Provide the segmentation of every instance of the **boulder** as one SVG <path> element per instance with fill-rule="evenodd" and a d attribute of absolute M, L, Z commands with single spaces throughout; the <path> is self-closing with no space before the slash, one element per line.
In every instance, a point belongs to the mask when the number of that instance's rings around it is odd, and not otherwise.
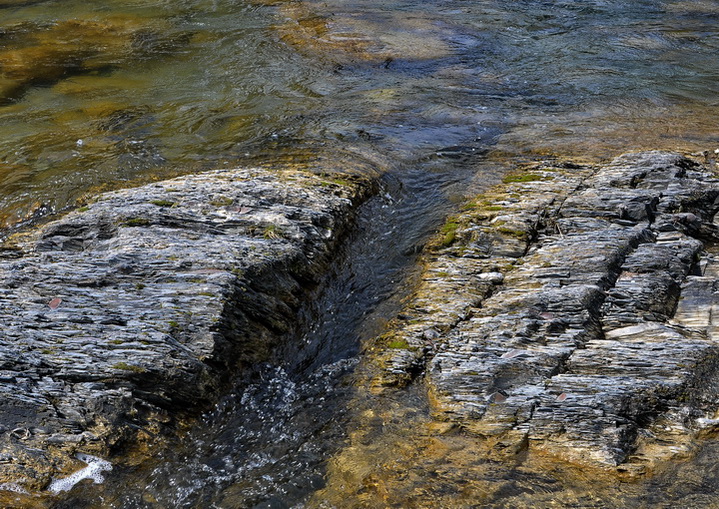
<path fill-rule="evenodd" d="M 406 385 L 419 378 L 426 384 L 433 419 L 449 422 L 510 452 L 524 451 L 631 476 L 647 473 L 668 459 L 689 453 L 696 438 L 716 425 L 719 385 L 719 347 L 714 310 L 716 305 L 715 214 L 719 208 L 719 184 L 710 170 L 680 155 L 660 151 L 623 155 L 603 167 L 540 165 L 527 172 L 508 177 L 503 185 L 475 200 L 469 210 L 451 219 L 452 238 L 444 231 L 430 244 L 424 280 L 389 332 L 375 342 L 368 355 L 376 368 L 371 381 L 375 394 Z"/>
<path fill-rule="evenodd" d="M 18 492 L 44 490 L 85 466 L 109 468 L 106 459 L 127 445 L 167 432 L 215 402 L 230 378 L 255 363 L 268 360 L 276 348 L 301 330 L 300 311 L 313 299 L 345 233 L 353 223 L 357 206 L 375 191 L 374 169 L 368 164 L 360 171 L 322 173 L 290 168 L 218 170 L 105 194 L 88 206 L 9 240 L 0 255 L 0 463 L 0 487 Z"/>

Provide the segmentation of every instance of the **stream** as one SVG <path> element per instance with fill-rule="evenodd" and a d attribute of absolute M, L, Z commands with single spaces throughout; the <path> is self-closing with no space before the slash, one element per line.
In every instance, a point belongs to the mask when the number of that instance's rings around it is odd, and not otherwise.
<path fill-rule="evenodd" d="M 425 240 L 464 199 L 496 182 L 512 163 L 559 155 L 599 162 L 625 151 L 651 148 L 697 152 L 716 149 L 719 108 L 719 2 L 626 0 L 477 2 L 397 0 L 257 1 L 201 0 L 153 1 L 0 0 L 0 230 L 4 236 L 41 218 L 73 208 L 101 191 L 222 166 L 259 164 L 348 147 L 386 160 L 381 194 L 363 206 L 356 232 L 349 240 L 321 297 L 307 309 L 312 327 L 275 360 L 238 379 L 234 389 L 183 438 L 146 465 L 116 469 L 103 485 L 76 486 L 56 507 L 278 508 L 301 507 L 324 483 L 324 462 L 346 442 L 346 425 L 353 410 L 351 379 L 363 342 L 376 335 L 398 311 L 417 273 L 416 258 Z M 715 467 L 706 454 L 701 459 L 706 479 Z"/>

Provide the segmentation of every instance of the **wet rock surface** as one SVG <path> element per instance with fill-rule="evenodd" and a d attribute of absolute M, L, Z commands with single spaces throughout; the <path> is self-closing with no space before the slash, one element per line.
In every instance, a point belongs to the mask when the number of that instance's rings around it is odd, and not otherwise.
<path fill-rule="evenodd" d="M 477 199 L 468 210 L 451 220 L 429 248 L 422 284 L 390 330 L 367 349 L 376 370 L 370 379 L 376 394 L 420 380 L 427 386 L 432 418 L 489 441 L 492 457 L 514 457 L 527 452 L 632 477 L 651 472 L 666 460 L 691 453 L 699 435 L 713 433 L 719 404 L 719 350 L 716 333 L 716 265 L 714 249 L 718 231 L 713 218 L 719 207 L 719 185 L 712 171 L 682 156 L 662 151 L 625 155 L 600 168 L 565 165 L 543 165 L 509 176 L 501 187 Z"/>
<path fill-rule="evenodd" d="M 102 195 L 95 203 L 9 242 L 0 259 L 0 395 L 0 485 L 15 492 L 46 490 L 52 478 L 59 479 L 86 466 L 76 454 L 107 456 L 125 444 L 153 437 L 215 401 L 226 379 L 244 366 L 268 359 L 274 349 L 299 329 L 302 304 L 316 293 L 338 244 L 352 222 L 358 205 L 373 192 L 372 168 L 363 168 L 363 178 L 351 172 L 319 175 L 290 168 L 215 171 Z"/>

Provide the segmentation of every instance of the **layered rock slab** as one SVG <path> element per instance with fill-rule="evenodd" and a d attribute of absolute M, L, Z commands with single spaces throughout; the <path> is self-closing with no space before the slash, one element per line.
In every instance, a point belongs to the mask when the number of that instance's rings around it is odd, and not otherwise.
<path fill-rule="evenodd" d="M 712 311 L 715 306 L 712 248 L 717 236 L 713 218 L 719 206 L 719 186 L 712 172 L 681 155 L 658 152 L 625 155 L 601 168 L 540 166 L 527 173 L 509 177 L 504 186 L 475 203 L 473 209 L 454 218 L 452 236 L 445 230 L 431 247 L 423 283 L 391 331 L 380 340 L 372 355 L 381 371 L 373 378 L 375 389 L 405 384 L 423 372 L 435 418 L 456 423 L 466 430 L 492 440 L 498 451 L 529 450 L 592 466 L 641 473 L 666 458 L 688 451 L 696 434 L 715 425 L 719 388 L 719 350 Z"/>
<path fill-rule="evenodd" d="M 369 166 L 338 179 L 289 168 L 215 171 L 106 194 L 92 204 L 15 240 L 3 250 L 0 264 L 0 484 L 19 491 L 44 489 L 51 479 L 84 466 L 74 458 L 77 452 L 107 455 L 115 444 L 153 435 L 163 426 L 207 406 L 216 398 L 224 382 L 241 367 L 267 359 L 275 347 L 300 328 L 299 312 L 320 284 L 343 235 L 352 223 L 358 205 L 374 192 L 373 170 Z"/>

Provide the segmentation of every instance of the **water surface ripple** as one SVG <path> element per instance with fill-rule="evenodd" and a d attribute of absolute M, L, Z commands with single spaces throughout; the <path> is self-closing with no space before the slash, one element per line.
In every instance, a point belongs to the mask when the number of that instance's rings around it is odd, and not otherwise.
<path fill-rule="evenodd" d="M 295 507 L 323 484 L 323 462 L 342 442 L 350 389 L 344 381 L 355 365 L 361 342 L 379 331 L 407 292 L 417 248 L 463 195 L 495 181 L 504 163 L 553 153 L 597 160 L 631 149 L 713 150 L 717 146 L 716 121 L 719 108 L 719 3 L 714 0 L 459 1 L 371 0 L 282 1 L 176 0 L 81 2 L 77 0 L 0 0 L 0 227 L 6 232 L 23 222 L 71 207 L 100 190 L 220 166 L 262 162 L 279 155 L 352 146 L 390 159 L 382 195 L 366 206 L 357 235 L 348 245 L 341 268 L 314 309 L 316 325 L 284 362 L 263 366 L 203 418 L 187 440 L 149 466 L 109 481 L 105 487 L 81 486 L 60 507 Z"/>

